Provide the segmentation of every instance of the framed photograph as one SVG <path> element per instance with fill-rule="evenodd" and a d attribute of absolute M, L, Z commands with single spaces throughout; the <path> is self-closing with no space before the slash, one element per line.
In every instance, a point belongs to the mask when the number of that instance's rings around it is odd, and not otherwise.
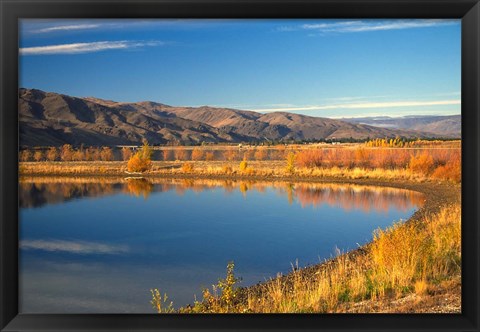
<path fill-rule="evenodd" d="M 0 248 L 0 331 L 81 330 L 322 330 L 418 330 L 479 331 L 479 230 L 478 223 L 480 6 L 476 0 L 282 1 L 22 1 L 0 0 L 1 22 Z"/>

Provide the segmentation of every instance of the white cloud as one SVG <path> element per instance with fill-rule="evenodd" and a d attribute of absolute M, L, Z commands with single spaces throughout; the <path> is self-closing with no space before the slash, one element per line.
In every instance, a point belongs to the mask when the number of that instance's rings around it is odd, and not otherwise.
<path fill-rule="evenodd" d="M 100 243 L 77 241 L 49 240 L 24 240 L 20 242 L 20 248 L 27 250 L 40 250 L 52 252 L 56 252 L 57 251 L 78 254 L 115 254 L 124 253 L 129 251 L 126 246 L 114 245 L 109 245 Z"/>
<path fill-rule="evenodd" d="M 150 41 L 146 42 L 142 41 L 100 41 L 96 42 L 63 44 L 33 47 L 20 48 L 20 55 L 40 55 L 63 54 L 77 54 L 97 52 L 109 50 L 138 48 L 142 47 L 162 45 L 164 43 L 157 41 Z"/>
<path fill-rule="evenodd" d="M 410 20 L 369 20 L 363 21 L 359 20 L 355 21 L 348 21 L 332 22 L 309 24 L 305 24 L 298 26 L 285 26 L 278 28 L 278 31 L 293 31 L 304 30 L 322 33 L 353 33 L 374 31 L 397 30 L 420 28 L 437 27 L 458 24 L 458 20 L 436 19 L 414 19 Z"/>
<path fill-rule="evenodd" d="M 35 33 L 46 33 L 60 31 L 67 31 L 78 30 L 93 29 L 98 28 L 101 26 L 98 24 L 75 24 L 73 25 L 64 25 L 48 27 L 33 31 Z"/>
<path fill-rule="evenodd" d="M 402 101 L 380 102 L 366 102 L 358 103 L 336 104 L 323 105 L 301 106 L 275 108 L 257 109 L 253 109 L 253 111 L 262 112 L 264 113 L 273 112 L 307 111 L 327 110 L 338 109 L 362 109 L 383 108 L 406 107 L 438 106 L 443 105 L 458 105 L 462 103 L 458 98 L 453 100 L 425 101 Z"/>
<path fill-rule="evenodd" d="M 391 118 L 401 118 L 407 116 L 443 116 L 458 115 L 461 113 L 458 111 L 447 110 L 445 111 L 439 111 L 437 108 L 432 110 L 422 110 L 421 113 L 417 112 L 414 113 L 410 110 L 406 110 L 398 112 L 392 113 L 372 112 L 368 112 L 357 114 L 346 114 L 340 115 L 326 116 L 329 118 L 336 119 L 353 118 L 376 117 L 383 117 L 387 116 Z"/>

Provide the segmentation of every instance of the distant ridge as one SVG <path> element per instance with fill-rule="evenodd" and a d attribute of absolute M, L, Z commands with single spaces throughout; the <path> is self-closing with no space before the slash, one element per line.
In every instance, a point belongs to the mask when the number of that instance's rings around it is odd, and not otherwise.
<path fill-rule="evenodd" d="M 76 145 L 121 145 L 140 144 L 144 137 L 152 144 L 197 144 L 202 142 L 221 143 L 331 139 L 352 138 L 356 139 L 394 137 L 398 136 L 411 138 L 416 137 L 424 138 L 435 134 L 402 129 L 383 128 L 366 124 L 281 112 L 264 114 L 251 111 L 245 111 L 227 108 L 201 107 L 176 107 L 150 101 L 127 103 L 104 100 L 93 97 L 81 98 L 33 89 L 20 88 L 19 96 L 20 145 L 25 146 L 58 146 L 66 143 Z"/>
<path fill-rule="evenodd" d="M 379 127 L 395 129 L 407 129 L 416 130 L 444 137 L 461 138 L 461 115 L 438 116 L 426 115 L 409 115 L 411 116 L 397 117 L 385 117 L 387 116 L 377 117 L 349 118 L 342 118 L 341 120 L 353 123 L 361 123 Z"/>

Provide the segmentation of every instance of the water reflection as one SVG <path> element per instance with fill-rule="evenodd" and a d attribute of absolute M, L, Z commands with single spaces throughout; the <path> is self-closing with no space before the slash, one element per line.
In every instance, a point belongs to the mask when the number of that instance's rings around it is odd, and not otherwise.
<path fill-rule="evenodd" d="M 21 208 L 40 207 L 47 204 L 61 203 L 75 199 L 112 195 L 120 193 L 127 193 L 135 197 L 142 197 L 147 200 L 152 193 L 174 191 L 177 195 L 182 196 L 188 191 L 196 193 L 220 188 L 224 190 L 225 196 L 238 190 L 245 198 L 250 192 L 264 193 L 268 187 L 274 189 L 281 197 L 285 197 L 289 204 L 299 202 L 302 207 L 312 206 L 317 207 L 324 205 L 341 208 L 345 210 L 360 209 L 368 213 L 373 210 L 386 212 L 393 205 L 401 211 L 406 211 L 415 206 L 422 206 L 425 197 L 420 193 L 408 190 L 386 187 L 357 185 L 351 184 L 297 183 L 257 181 L 214 180 L 210 179 L 165 179 L 157 178 L 153 179 L 139 178 L 78 178 L 30 177 L 21 179 L 19 186 L 19 199 Z"/>
<path fill-rule="evenodd" d="M 257 181 L 123 178 L 76 178 L 33 177 L 21 179 L 19 185 L 20 211 L 19 215 L 20 247 L 19 273 L 20 291 L 20 311 L 24 313 L 154 313 L 148 301 L 150 288 L 158 288 L 167 293 L 177 307 L 188 304 L 201 297 L 201 289 L 216 283 L 219 277 L 224 276 L 226 263 L 233 260 L 244 287 L 250 285 L 282 272 L 289 272 L 292 263 L 298 260 L 300 266 L 316 263 L 335 254 L 335 248 L 347 251 L 371 240 L 373 230 L 379 227 L 384 228 L 401 219 L 407 219 L 423 202 L 422 194 L 400 189 L 340 184 L 315 184 Z"/>

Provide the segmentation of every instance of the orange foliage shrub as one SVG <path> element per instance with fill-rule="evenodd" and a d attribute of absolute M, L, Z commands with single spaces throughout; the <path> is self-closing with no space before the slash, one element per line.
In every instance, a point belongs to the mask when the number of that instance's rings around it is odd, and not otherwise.
<path fill-rule="evenodd" d="M 163 159 L 164 161 L 168 161 L 172 160 L 173 153 L 172 150 L 164 150 L 162 151 Z"/>
<path fill-rule="evenodd" d="M 222 168 L 223 173 L 227 174 L 231 174 L 233 171 L 232 167 L 228 165 L 224 165 Z"/>
<path fill-rule="evenodd" d="M 127 167 L 127 168 L 129 172 L 144 172 L 150 169 L 151 165 L 151 163 L 150 159 L 145 159 L 141 158 L 140 153 L 136 153 L 133 157 L 132 156 L 128 162 Z"/>
<path fill-rule="evenodd" d="M 42 151 L 38 150 L 34 152 L 33 159 L 38 162 L 42 160 L 43 159 L 43 155 Z"/>
<path fill-rule="evenodd" d="M 459 183 L 461 182 L 461 156 L 460 151 L 449 151 L 449 154 L 446 156 L 444 156 L 443 163 L 434 170 L 431 176 L 438 179 L 450 180 Z"/>
<path fill-rule="evenodd" d="M 113 159 L 113 153 L 111 148 L 107 147 L 103 147 L 101 150 L 100 155 L 101 160 L 104 161 L 112 161 Z"/>
<path fill-rule="evenodd" d="M 55 161 L 56 160 L 58 155 L 57 150 L 55 147 L 51 147 L 47 152 L 46 155 L 47 160 L 51 161 Z"/>
<path fill-rule="evenodd" d="M 175 160 L 186 160 L 187 158 L 187 151 L 185 149 L 181 148 L 177 148 L 174 150 L 174 154 Z"/>
<path fill-rule="evenodd" d="M 79 149 L 80 150 L 75 150 L 72 155 L 72 160 L 75 161 L 82 161 L 86 158 L 84 158 L 84 154 L 83 150 Z"/>
<path fill-rule="evenodd" d="M 132 152 L 130 148 L 124 147 L 123 147 L 121 151 L 122 155 L 122 159 L 125 161 L 129 160 L 131 158 L 132 154 Z"/>
<path fill-rule="evenodd" d="M 189 162 L 185 163 L 184 163 L 181 168 L 182 172 L 187 173 L 189 173 L 193 171 L 194 167 L 192 163 L 187 163 Z"/>
<path fill-rule="evenodd" d="M 237 151 L 236 151 L 232 149 L 229 149 L 224 151 L 224 156 L 225 160 L 229 161 L 233 161 L 237 159 L 238 155 Z"/>
<path fill-rule="evenodd" d="M 450 163 L 442 166 L 438 166 L 434 171 L 431 176 L 434 178 L 439 179 L 450 180 L 460 184 L 461 180 L 461 165 L 458 163 Z"/>
<path fill-rule="evenodd" d="M 19 156 L 19 160 L 23 162 L 27 162 L 27 161 L 31 160 L 32 156 L 32 152 L 29 150 L 28 149 L 20 151 Z"/>
<path fill-rule="evenodd" d="M 309 167 L 307 168 L 317 167 L 321 166 L 323 162 L 323 154 L 322 150 L 302 150 L 304 151 L 299 151 L 296 155 L 296 164 L 300 167 Z"/>
<path fill-rule="evenodd" d="M 354 152 L 354 157 L 355 165 L 361 167 L 370 167 L 370 151 L 367 150 L 363 148 L 356 148 Z"/>
<path fill-rule="evenodd" d="M 67 144 L 66 144 L 61 147 L 60 157 L 62 161 L 71 161 L 73 156 L 73 150 L 71 145 Z"/>
<path fill-rule="evenodd" d="M 413 172 L 420 173 L 426 175 L 430 173 L 433 170 L 434 166 L 434 161 L 433 157 L 427 152 L 425 151 L 420 154 L 415 155 L 411 157 L 408 167 Z"/>
<path fill-rule="evenodd" d="M 208 161 L 214 161 L 215 159 L 215 157 L 214 152 L 207 152 L 205 155 L 205 160 Z"/>
<path fill-rule="evenodd" d="M 259 161 L 267 159 L 268 153 L 266 149 L 262 148 L 259 148 L 255 151 L 254 156 L 255 160 Z"/>
<path fill-rule="evenodd" d="M 204 156 L 204 152 L 199 148 L 194 148 L 191 155 L 191 159 L 194 161 L 202 160 Z"/>

